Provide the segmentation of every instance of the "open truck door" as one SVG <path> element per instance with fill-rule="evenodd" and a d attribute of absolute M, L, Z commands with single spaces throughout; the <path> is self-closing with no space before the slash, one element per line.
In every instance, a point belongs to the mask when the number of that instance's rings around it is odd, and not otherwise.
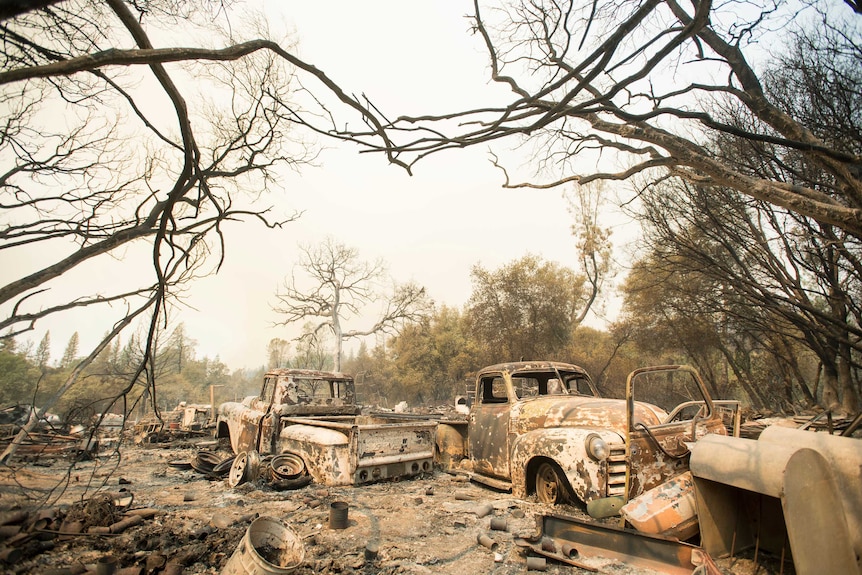
<path fill-rule="evenodd" d="M 665 365 L 642 368 L 634 371 L 628 376 L 626 385 L 627 419 L 626 445 L 629 454 L 626 493 L 631 498 L 657 486 L 686 471 L 689 463 L 690 444 L 709 434 L 728 435 L 739 428 L 739 416 L 738 401 L 714 401 L 696 369 L 683 365 Z M 639 416 L 640 410 L 636 406 L 649 405 L 656 417 L 648 420 Z"/>

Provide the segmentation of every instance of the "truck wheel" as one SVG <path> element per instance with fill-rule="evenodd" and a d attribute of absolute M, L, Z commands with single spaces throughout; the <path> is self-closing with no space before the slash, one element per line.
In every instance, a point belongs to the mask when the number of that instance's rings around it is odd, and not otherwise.
<path fill-rule="evenodd" d="M 564 498 L 564 480 L 561 478 L 554 465 L 548 462 L 542 462 L 536 470 L 535 479 L 536 494 L 539 501 L 548 504 L 554 504 L 561 503 Z"/>
<path fill-rule="evenodd" d="M 259 474 L 260 462 L 260 458 L 259 453 L 255 450 L 240 453 L 236 456 L 228 473 L 228 483 L 231 487 L 235 487 L 243 483 L 257 479 Z"/>

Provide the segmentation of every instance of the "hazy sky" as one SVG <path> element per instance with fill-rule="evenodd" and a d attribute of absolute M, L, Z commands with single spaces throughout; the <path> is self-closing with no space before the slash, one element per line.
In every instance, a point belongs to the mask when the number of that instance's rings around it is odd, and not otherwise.
<path fill-rule="evenodd" d="M 244 226 L 231 235 L 224 272 L 197 284 L 194 299 L 200 312 L 184 314 L 188 333 L 199 341 L 199 353 L 218 354 L 231 367 L 264 363 L 266 343 L 273 337 L 289 338 L 294 332 L 272 327 L 274 292 L 295 261 L 297 243 L 317 242 L 329 236 L 357 249 L 363 259 L 384 259 L 394 280 L 418 282 L 436 302 L 461 308 L 471 294 L 470 268 L 477 263 L 492 270 L 530 253 L 574 267 L 572 224 L 561 189 L 540 191 L 502 189 L 502 174 L 490 164 L 487 148 L 454 151 L 419 162 L 412 177 L 399 167 L 388 165 L 382 156 L 361 155 L 351 146 L 325 153 L 318 169 L 303 168 L 301 175 L 289 178 L 286 189 L 291 204 L 305 211 L 300 220 L 281 231 L 267 233 Z M 466 15 L 471 2 L 395 2 L 340 3 L 336 19 L 329 3 L 287 2 L 282 16 L 296 26 L 300 57 L 324 70 L 347 91 L 366 94 L 382 110 L 393 115 L 449 111 L 480 103 L 498 102 L 509 93 L 488 80 L 487 59 L 478 38 L 470 35 Z M 357 328 L 367 327 L 374 318 L 352 323 Z"/>
<path fill-rule="evenodd" d="M 264 199 L 286 212 L 295 208 L 304 212 L 300 220 L 274 232 L 252 222 L 226 226 L 226 258 L 221 272 L 191 285 L 186 301 L 189 306 L 177 319 L 185 323 L 187 336 L 197 341 L 197 356 L 218 357 L 232 369 L 260 366 L 266 362 L 266 345 L 273 337 L 292 338 L 299 330 L 271 327 L 278 318 L 271 310 L 275 292 L 296 261 L 298 244 L 314 244 L 329 236 L 358 250 L 363 260 L 383 259 L 396 282 L 415 281 L 438 303 L 461 308 L 471 294 L 470 268 L 477 263 L 492 270 L 530 253 L 575 268 L 571 220 L 562 189 L 538 191 L 502 189 L 503 175 L 491 165 L 487 149 L 452 151 L 419 162 L 411 178 L 402 168 L 387 165 L 384 156 L 360 155 L 356 147 L 342 146 L 323 152 L 317 168 L 304 167 L 299 174 L 283 172 L 283 194 Z M 337 16 L 332 2 L 266 1 L 272 27 L 294 27 L 300 57 L 322 69 L 348 92 L 367 95 L 387 115 L 435 113 L 508 100 L 508 91 L 488 81 L 487 61 L 480 39 L 469 34 L 470 1 L 400 0 L 337 3 Z M 83 324 L 72 322 L 50 325 L 52 341 L 59 354 L 73 331 L 80 331 L 82 353 L 104 330 L 88 335 Z M 373 316 L 347 324 L 346 328 L 367 328 Z M 521 166 L 522 175 L 530 175 L 530 168 Z"/>

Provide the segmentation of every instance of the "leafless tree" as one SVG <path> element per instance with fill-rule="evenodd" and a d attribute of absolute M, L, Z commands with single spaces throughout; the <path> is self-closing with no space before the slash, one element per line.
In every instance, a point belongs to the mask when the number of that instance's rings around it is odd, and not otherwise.
<path fill-rule="evenodd" d="M 796 395 L 810 402 L 855 412 L 860 397 L 856 365 L 862 339 L 860 326 L 858 242 L 810 220 L 728 190 L 721 196 L 717 191 L 705 192 L 694 187 L 681 186 L 673 190 L 652 190 L 642 195 L 645 256 L 637 265 L 629 286 L 629 298 L 636 303 L 629 311 L 630 322 L 642 325 L 647 337 L 670 347 L 685 347 L 691 357 L 704 357 L 710 351 L 718 351 L 756 406 L 767 407 L 782 391 L 789 406 Z M 823 366 L 821 396 L 815 398 L 812 374 L 807 377 L 798 369 L 800 353 L 806 349 Z M 767 355 L 772 358 L 770 370 L 756 364 L 752 358 Z M 770 389 L 776 382 L 769 381 L 780 371 L 787 388 Z M 659 338 L 655 336 L 672 327 L 677 337 Z"/>
<path fill-rule="evenodd" d="M 322 71 L 294 56 L 288 43 L 280 44 L 238 18 L 231 2 L 146 0 L 70 0 L 10 3 L 0 5 L 0 34 L 3 44 L 0 71 L 0 107 L 4 112 L 0 135 L 0 253 L 19 274 L 0 286 L 0 329 L 6 339 L 29 332 L 43 319 L 74 310 L 108 310 L 107 333 L 116 335 L 133 317 L 149 323 L 146 351 L 129 387 L 139 378 L 154 386 L 152 338 L 159 324 L 166 321 L 166 308 L 180 303 L 187 283 L 196 276 L 216 272 L 222 264 L 225 222 L 251 219 L 276 228 L 295 219 L 295 213 L 278 214 L 259 200 L 278 185 L 277 169 L 298 167 L 315 159 L 317 151 L 309 139 L 352 123 L 381 126 L 365 103 L 347 94 Z M 209 45 L 183 45 L 204 30 Z M 83 360 L 64 390 L 96 354 L 97 349 Z"/>
<path fill-rule="evenodd" d="M 813 0 L 798 6 L 782 0 L 760 3 L 660 0 L 621 2 L 617 0 L 516 0 L 486 10 L 475 0 L 471 27 L 487 48 L 491 79 L 511 89 L 512 98 L 506 105 L 454 111 L 448 114 L 398 117 L 386 126 L 391 142 L 380 142 L 373 133 L 354 133 L 372 149 L 386 153 L 409 171 L 425 155 L 512 138 L 535 138 L 543 175 L 530 182 L 512 182 L 504 169 L 506 187 L 547 188 L 570 182 L 585 183 L 596 180 L 629 180 L 637 175 L 651 182 L 671 178 L 698 185 L 728 188 L 840 228 L 862 238 L 862 156 L 858 150 L 819 136 L 804 116 L 789 115 L 762 89 L 759 62 L 770 59 L 769 47 L 782 51 L 782 42 L 797 23 L 812 23 L 822 29 L 836 30 L 836 22 L 850 22 L 844 44 L 848 50 L 859 50 L 858 3 L 850 0 L 844 5 Z M 778 158 L 800 154 L 830 178 L 816 184 L 764 176 L 716 155 L 707 144 L 719 135 L 770 146 Z M 736 105 L 748 111 L 755 122 L 745 129 L 725 123 L 714 111 Z"/>
<path fill-rule="evenodd" d="M 432 305 L 423 288 L 413 283 L 395 284 L 390 294 L 385 294 L 386 269 L 382 261 L 370 262 L 360 260 L 357 250 L 328 237 L 320 245 L 300 247 L 301 259 L 297 267 L 306 277 L 297 278 L 295 273 L 285 280 L 283 287 L 275 296 L 279 303 L 272 309 L 286 318 L 275 325 L 287 325 L 302 321 L 312 321 L 313 327 L 297 339 L 315 338 L 319 333 L 330 332 L 335 338 L 334 369 L 341 371 L 343 341 L 376 334 L 396 333 L 404 323 L 418 321 L 427 315 Z M 382 309 L 375 323 L 366 329 L 345 329 L 343 323 L 359 315 L 361 309 L 382 300 Z"/>
<path fill-rule="evenodd" d="M 748 395 L 760 397 L 762 405 L 769 405 L 770 378 L 752 368 L 750 349 L 765 350 L 774 359 L 770 373 L 783 372 L 785 400 L 792 404 L 794 390 L 808 402 L 855 412 L 860 402 L 859 356 L 862 351 L 862 307 L 858 304 L 862 283 L 862 246 L 858 237 L 837 227 L 718 186 L 674 185 L 669 182 L 647 188 L 639 197 L 650 277 L 668 278 L 657 290 L 664 293 L 663 303 L 678 316 L 686 306 L 692 312 L 687 322 L 690 326 L 711 315 L 718 319 L 714 339 L 739 381 L 749 380 Z M 862 48 L 847 45 L 853 32 L 844 27 L 797 31 L 783 43 L 784 51 L 765 67 L 763 90 L 786 115 L 803 119 L 817 138 L 848 151 L 862 153 Z M 779 153 L 776 146 L 721 134 L 709 146 L 718 158 L 747 172 L 817 188 L 826 188 L 835 178 L 807 154 L 796 152 Z M 730 106 L 716 112 L 726 124 L 747 132 L 758 123 L 747 108 Z M 804 376 L 798 350 L 808 350 L 819 361 L 820 374 Z"/>

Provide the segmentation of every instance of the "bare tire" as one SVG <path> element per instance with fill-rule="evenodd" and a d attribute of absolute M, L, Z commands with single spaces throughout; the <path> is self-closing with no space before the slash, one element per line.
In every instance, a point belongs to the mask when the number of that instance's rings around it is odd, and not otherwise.
<path fill-rule="evenodd" d="M 535 476 L 535 484 L 537 497 L 540 502 L 553 505 L 562 502 L 564 498 L 564 480 L 560 475 L 554 465 L 548 462 L 542 462 L 537 468 Z"/>

